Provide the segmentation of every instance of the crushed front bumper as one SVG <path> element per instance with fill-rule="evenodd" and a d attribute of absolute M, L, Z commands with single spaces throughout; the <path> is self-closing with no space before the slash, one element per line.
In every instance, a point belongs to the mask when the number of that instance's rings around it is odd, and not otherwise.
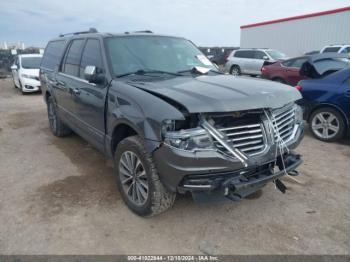
<path fill-rule="evenodd" d="M 223 173 L 199 176 L 186 176 L 178 187 L 178 191 L 183 193 L 186 192 L 191 192 L 195 201 L 200 202 L 226 201 L 228 200 L 237 201 L 255 192 L 264 186 L 269 182 L 273 182 L 277 180 L 281 177 L 296 170 L 296 169 L 302 162 L 299 154 L 289 153 L 279 157 L 277 159 L 276 163 L 274 162 L 241 171 Z"/>

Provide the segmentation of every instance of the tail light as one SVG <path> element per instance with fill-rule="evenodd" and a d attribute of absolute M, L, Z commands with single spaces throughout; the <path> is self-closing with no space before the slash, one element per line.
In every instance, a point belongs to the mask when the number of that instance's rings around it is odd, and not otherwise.
<path fill-rule="evenodd" d="M 261 72 L 266 72 L 267 69 L 263 66 L 261 69 Z"/>
<path fill-rule="evenodd" d="M 299 85 L 295 86 L 295 88 L 299 91 L 301 91 L 302 87 Z"/>

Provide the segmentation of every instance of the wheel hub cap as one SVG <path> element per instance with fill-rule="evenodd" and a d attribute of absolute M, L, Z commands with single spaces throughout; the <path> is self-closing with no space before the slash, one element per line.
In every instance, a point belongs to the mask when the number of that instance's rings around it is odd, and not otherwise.
<path fill-rule="evenodd" d="M 122 155 L 120 159 L 119 166 L 119 174 L 121 183 L 125 194 L 126 194 L 130 201 L 137 205 L 143 205 L 147 201 L 148 197 L 149 188 L 148 186 L 148 182 L 145 169 L 141 161 L 138 156 L 134 153 L 130 151 L 125 151 Z"/>
<path fill-rule="evenodd" d="M 333 114 L 329 112 L 321 112 L 316 115 L 315 116 L 312 120 L 311 126 L 315 134 L 319 137 L 325 139 L 330 139 L 334 137 L 338 134 L 339 130 L 339 121 L 337 117 Z"/>

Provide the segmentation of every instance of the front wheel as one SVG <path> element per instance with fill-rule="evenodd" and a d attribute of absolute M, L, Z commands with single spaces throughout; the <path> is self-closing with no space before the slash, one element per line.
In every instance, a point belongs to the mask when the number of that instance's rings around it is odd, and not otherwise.
<path fill-rule="evenodd" d="M 332 108 L 324 107 L 326 108 L 321 108 L 316 110 L 311 114 L 310 119 L 310 125 L 312 134 L 318 139 L 322 141 L 329 142 L 333 142 L 339 140 L 344 137 L 345 127 L 345 123 L 343 118 L 341 114 L 336 110 Z"/>
<path fill-rule="evenodd" d="M 239 66 L 235 65 L 231 67 L 230 72 L 231 75 L 237 76 L 241 75 L 241 71 Z"/>
<path fill-rule="evenodd" d="M 163 212 L 170 208 L 174 203 L 176 194 L 167 190 L 159 179 L 158 173 L 151 155 L 146 150 L 143 142 L 141 138 L 137 136 L 132 136 L 124 139 L 118 146 L 114 156 L 115 166 L 115 170 L 117 178 L 117 184 L 123 199 L 127 206 L 136 214 L 142 216 L 152 216 Z"/>

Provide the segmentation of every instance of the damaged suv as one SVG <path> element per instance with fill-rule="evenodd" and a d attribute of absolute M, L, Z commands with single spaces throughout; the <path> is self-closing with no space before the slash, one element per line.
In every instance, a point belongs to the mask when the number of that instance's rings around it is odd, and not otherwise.
<path fill-rule="evenodd" d="M 286 174 L 298 174 L 295 170 L 301 162 L 300 156 L 290 151 L 298 145 L 303 135 L 302 109 L 294 103 L 302 97 L 295 88 L 264 80 L 241 78 L 223 74 L 189 41 L 184 38 L 156 35 L 148 31 L 119 34 L 99 33 L 95 30 L 68 35 L 63 35 L 49 42 L 45 50 L 41 66 L 40 76 L 44 98 L 47 104 L 49 123 L 53 134 L 60 137 L 68 135 L 73 131 L 81 136 L 107 156 L 114 159 L 115 173 L 122 198 L 130 209 L 140 216 L 155 215 L 171 207 L 174 202 L 176 194 L 190 192 L 197 201 L 239 200 L 257 191 L 269 182 L 274 182 L 281 191 L 286 190 L 279 178 Z"/>

